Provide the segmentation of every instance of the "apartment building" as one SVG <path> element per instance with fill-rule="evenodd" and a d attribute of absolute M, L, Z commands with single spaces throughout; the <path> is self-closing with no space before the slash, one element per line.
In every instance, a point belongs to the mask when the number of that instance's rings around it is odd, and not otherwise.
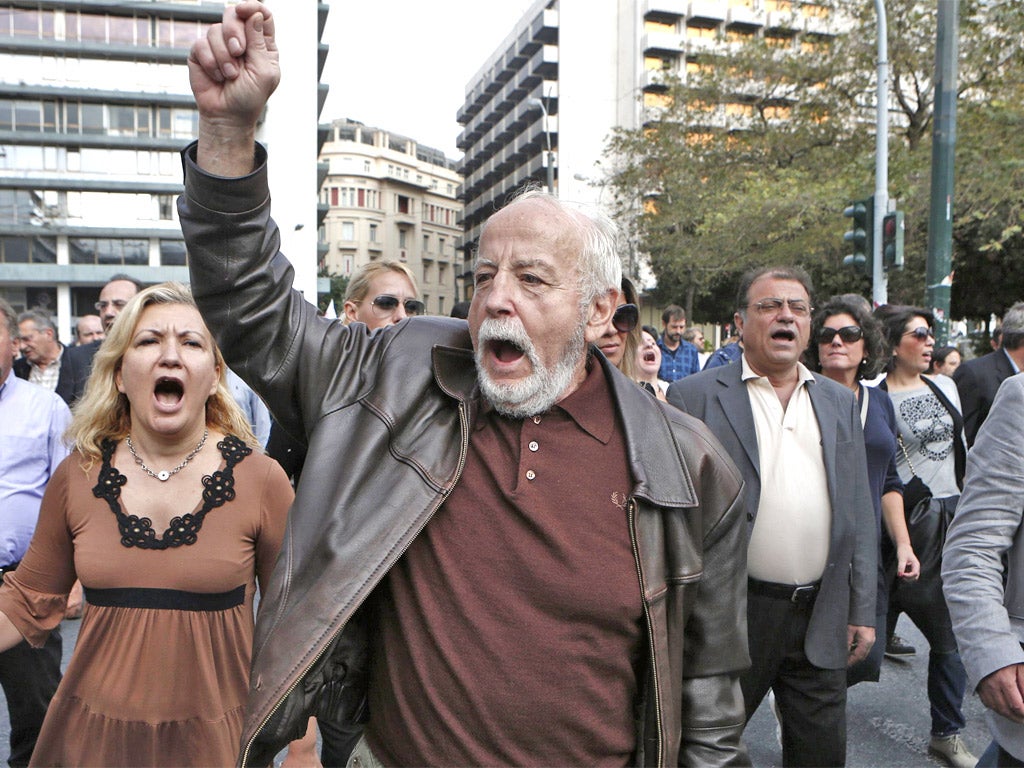
<path fill-rule="evenodd" d="M 222 18 L 225 3 L 196 0 L 152 0 L 146 3 L 117 0 L 0 0 L 0 293 L 18 310 L 40 306 L 56 314 L 61 340 L 68 341 L 78 316 L 93 313 L 99 290 L 112 274 L 125 272 L 145 283 L 188 279 L 183 241 L 175 209 L 183 185 L 179 151 L 196 137 L 198 120 L 189 85 L 186 63 L 191 43 Z M 259 137 L 274 149 L 270 178 L 287 253 L 296 261 L 297 286 L 308 295 L 316 293 L 317 209 L 317 120 L 327 89 L 320 81 L 328 46 L 319 42 L 327 12 L 326 2 L 300 4 L 290 11 L 278 43 L 291 62 Z"/>
<path fill-rule="evenodd" d="M 462 180 L 455 163 L 440 151 L 419 144 L 416 140 L 347 119 L 334 120 L 319 157 L 327 166 L 327 174 L 321 188 L 321 204 L 329 207 L 321 229 L 328 248 L 321 258 L 321 272 L 349 277 L 355 269 L 373 260 L 395 260 L 406 264 L 416 277 L 429 314 L 448 314 L 453 304 L 463 297 L 464 282 L 461 252 L 461 205 L 456 196 Z"/>
<path fill-rule="evenodd" d="M 465 244 L 467 254 L 477 241 L 485 218 L 527 181 L 546 185 L 550 166 L 556 192 L 564 199 L 600 205 L 606 192 L 605 144 L 614 127 L 635 128 L 657 119 L 663 100 L 667 73 L 683 79 L 700 68 L 702 54 L 722 51 L 760 37 L 775 46 L 811 53 L 835 32 L 837 22 L 823 4 L 798 0 L 537 0 L 467 85 L 465 100 L 456 117 L 464 128 L 456 145 L 466 153 L 462 162 Z M 708 114 L 700 113 L 702 123 L 707 124 Z"/>
<path fill-rule="evenodd" d="M 195 135 L 197 123 L 185 67 L 190 44 L 222 15 L 223 3 L 171 2 L 133 3 L 93 1 L 89 2 L 0 2 L 0 293 L 18 309 L 43 307 L 57 314 L 61 338 L 69 341 L 73 324 L 80 315 L 92 313 L 100 286 L 114 273 L 126 272 L 143 281 L 187 280 L 184 246 L 176 217 L 175 198 L 182 188 L 179 152 Z"/>

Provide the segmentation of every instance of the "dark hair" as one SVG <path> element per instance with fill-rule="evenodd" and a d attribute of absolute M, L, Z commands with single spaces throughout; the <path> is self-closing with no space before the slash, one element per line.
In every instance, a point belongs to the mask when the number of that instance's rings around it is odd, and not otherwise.
<path fill-rule="evenodd" d="M 663 325 L 667 325 L 671 320 L 678 319 L 686 319 L 686 314 L 684 309 L 680 306 L 675 304 L 671 304 L 664 309 L 661 317 Z"/>
<path fill-rule="evenodd" d="M 641 331 L 650 334 L 656 341 L 660 335 L 658 331 L 649 325 L 641 325 Z"/>
<path fill-rule="evenodd" d="M 935 318 L 931 312 L 920 307 L 905 305 L 893 305 L 887 304 L 878 307 L 875 311 L 875 317 L 882 325 L 889 351 L 884 371 L 890 372 L 894 369 L 895 365 L 892 353 L 900 344 L 907 325 L 913 318 L 920 317 L 925 320 L 930 328 L 934 327 Z"/>
<path fill-rule="evenodd" d="M 960 354 L 959 350 L 955 347 L 949 346 L 934 348 L 932 352 L 931 361 L 929 366 L 928 373 L 934 373 L 937 366 L 945 363 L 949 355 L 954 352 Z"/>
<path fill-rule="evenodd" d="M 805 356 L 807 365 L 814 370 L 821 371 L 818 337 L 827 319 L 840 314 L 849 314 L 863 332 L 865 358 L 858 368 L 857 379 L 870 379 L 876 377 L 888 360 L 887 347 L 880 324 L 870 313 L 868 304 L 859 296 L 842 295 L 830 297 L 826 304 L 815 312 L 811 323 L 810 340 Z"/>
<path fill-rule="evenodd" d="M 1000 346 L 1007 350 L 1014 351 L 1024 345 L 1024 302 L 1017 302 L 1004 314 L 1000 328 Z"/>
<path fill-rule="evenodd" d="M 754 269 L 748 271 L 742 275 L 737 293 L 736 306 L 738 312 L 745 317 L 745 311 L 749 298 L 749 290 L 756 281 L 764 277 L 770 277 L 775 279 L 799 282 L 807 292 L 809 300 L 813 301 L 813 284 L 810 276 L 803 268 L 788 266 L 773 266 Z"/>
<path fill-rule="evenodd" d="M 116 273 L 108 279 L 104 285 L 105 286 L 110 283 L 118 281 L 124 281 L 133 283 L 135 285 L 137 292 L 142 290 L 142 283 L 137 279 L 125 273 Z"/>
<path fill-rule="evenodd" d="M 467 319 L 471 302 L 467 301 L 461 301 L 454 304 L 450 312 L 450 316 L 454 318 Z"/>
<path fill-rule="evenodd" d="M 628 277 L 624 276 L 621 279 L 621 290 L 625 298 L 625 303 L 631 303 L 637 305 L 639 308 L 639 300 L 637 291 L 632 281 Z"/>

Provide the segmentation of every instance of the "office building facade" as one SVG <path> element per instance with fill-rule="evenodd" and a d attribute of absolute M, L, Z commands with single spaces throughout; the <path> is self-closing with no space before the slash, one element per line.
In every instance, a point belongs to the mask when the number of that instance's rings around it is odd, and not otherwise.
<path fill-rule="evenodd" d="M 363 264 L 376 260 L 391 260 L 405 263 L 416 277 L 429 314 L 447 314 L 463 294 L 460 215 L 463 208 L 456 195 L 462 181 L 455 164 L 440 151 L 421 145 L 413 139 L 346 119 L 332 121 L 329 136 L 321 148 L 320 161 L 327 164 L 327 174 L 321 189 L 321 204 L 329 207 L 322 226 L 322 238 L 328 246 L 321 258 L 321 272 L 348 277 Z"/>

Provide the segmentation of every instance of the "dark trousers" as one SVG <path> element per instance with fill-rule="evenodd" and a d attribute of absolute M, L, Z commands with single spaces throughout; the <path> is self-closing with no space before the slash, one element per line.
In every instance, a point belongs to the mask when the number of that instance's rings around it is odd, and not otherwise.
<path fill-rule="evenodd" d="M 962 709 L 967 681 L 967 676 L 960 657 L 943 593 L 940 569 L 941 559 L 936 557 L 928 561 L 934 564 L 923 570 L 917 582 L 894 581 L 890 599 L 890 611 L 904 612 L 924 635 L 930 646 L 929 655 L 927 686 L 931 718 L 931 736 L 947 736 L 961 732 L 966 724 Z M 932 511 L 937 515 L 940 507 L 950 519 L 959 497 L 932 499 Z M 915 548 L 924 563 L 925 559 L 915 544 Z"/>
<path fill-rule="evenodd" d="M 363 725 L 340 725 L 331 721 L 330 719 L 318 717 L 317 721 L 322 740 L 321 753 L 321 763 L 324 768 L 345 768 L 354 748 L 363 732 Z"/>
<path fill-rule="evenodd" d="M 782 720 L 783 766 L 844 766 L 846 758 L 846 669 L 820 669 L 809 662 L 804 651 L 804 643 L 813 604 L 795 604 L 785 599 L 748 594 L 748 634 L 752 667 L 740 678 L 748 722 L 769 690 L 773 690 Z"/>
<path fill-rule="evenodd" d="M 59 626 L 52 631 L 43 648 L 34 649 L 25 641 L 0 654 L 0 684 L 6 697 L 11 723 L 9 766 L 27 766 L 38 737 L 49 703 L 61 679 L 62 640 Z"/>

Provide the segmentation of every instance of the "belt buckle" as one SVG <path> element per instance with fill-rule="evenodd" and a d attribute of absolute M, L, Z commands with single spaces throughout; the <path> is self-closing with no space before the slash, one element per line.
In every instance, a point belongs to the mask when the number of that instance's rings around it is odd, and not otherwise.
<path fill-rule="evenodd" d="M 810 599 L 816 593 L 817 587 L 816 585 L 805 585 L 795 587 L 789 601 L 796 604 Z"/>

